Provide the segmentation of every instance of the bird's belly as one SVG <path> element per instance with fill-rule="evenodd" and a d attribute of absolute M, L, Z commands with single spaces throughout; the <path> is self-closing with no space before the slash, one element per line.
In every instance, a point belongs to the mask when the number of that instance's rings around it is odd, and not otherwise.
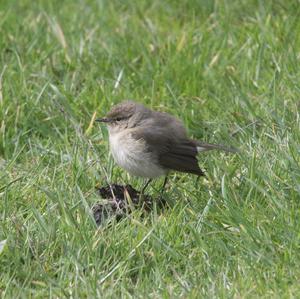
<path fill-rule="evenodd" d="M 132 175 L 137 176 L 148 178 L 154 178 L 166 174 L 166 170 L 162 167 L 160 167 L 155 156 L 151 153 L 146 151 L 146 147 L 143 141 L 132 138 L 130 134 L 126 134 L 119 133 L 109 137 L 110 143 L 110 148 L 114 159 L 119 166 L 123 168 Z"/>

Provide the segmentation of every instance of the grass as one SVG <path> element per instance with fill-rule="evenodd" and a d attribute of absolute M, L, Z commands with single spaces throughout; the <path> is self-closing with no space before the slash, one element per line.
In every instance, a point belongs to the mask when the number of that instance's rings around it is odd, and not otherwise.
<path fill-rule="evenodd" d="M 3 0 L 0 7 L 0 240 L 8 240 L 0 256 L 0 293 L 3 298 L 89 297 L 222 298 L 295 298 L 300 296 L 300 155 L 299 80 L 300 76 L 299 1 L 195 1 L 145 1 L 55 1 Z M 171 208 L 162 211 L 156 210 L 142 219 L 138 210 L 126 219 L 96 228 L 88 207 L 100 199 L 94 187 L 109 182 L 130 183 L 139 190 L 144 181 L 129 176 L 115 165 L 109 155 L 106 129 L 91 122 L 94 114 L 101 116 L 123 98 L 135 99 L 157 110 L 170 112 L 183 120 L 191 136 L 205 141 L 237 146 L 242 152 L 236 156 L 214 152 L 201 155 L 198 160 L 208 177 L 198 182 L 195 176 L 176 173 L 171 178 L 166 196 Z M 157 180 L 147 191 L 155 197 L 162 180 Z"/>

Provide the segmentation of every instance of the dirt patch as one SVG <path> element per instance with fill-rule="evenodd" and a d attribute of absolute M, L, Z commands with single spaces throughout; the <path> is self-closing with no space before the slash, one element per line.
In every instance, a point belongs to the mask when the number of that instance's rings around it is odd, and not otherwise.
<path fill-rule="evenodd" d="M 142 209 L 144 213 L 151 211 L 156 203 L 157 207 L 161 208 L 166 206 L 166 202 L 162 198 L 154 199 L 150 196 L 145 194 L 141 195 L 139 191 L 135 190 L 131 185 L 125 185 L 111 184 L 103 187 L 97 188 L 100 196 L 103 200 L 93 205 L 92 210 L 97 225 L 100 225 L 105 220 L 111 217 L 115 217 L 118 221 L 136 209 Z"/>

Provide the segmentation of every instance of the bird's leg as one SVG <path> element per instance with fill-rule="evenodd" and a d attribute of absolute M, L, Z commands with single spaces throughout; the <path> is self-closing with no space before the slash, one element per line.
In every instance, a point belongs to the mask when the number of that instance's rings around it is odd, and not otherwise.
<path fill-rule="evenodd" d="M 160 191 L 160 198 L 162 201 L 164 190 L 168 180 L 168 176 L 166 175 L 164 179 L 164 181 L 162 187 Z"/>
<path fill-rule="evenodd" d="M 150 183 L 152 180 L 153 179 L 148 179 L 146 183 L 142 189 L 140 193 L 141 196 L 143 196 L 144 192 L 145 191 L 147 187 Z"/>
<path fill-rule="evenodd" d="M 166 174 L 163 185 L 162 184 L 161 194 L 163 192 L 168 180 L 168 176 Z"/>

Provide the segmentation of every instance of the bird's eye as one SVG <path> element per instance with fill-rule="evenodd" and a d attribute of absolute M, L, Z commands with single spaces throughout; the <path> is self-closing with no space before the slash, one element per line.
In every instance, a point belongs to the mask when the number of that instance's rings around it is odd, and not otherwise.
<path fill-rule="evenodd" d="M 122 119 L 123 118 L 120 117 L 116 118 L 116 121 L 121 121 Z"/>

